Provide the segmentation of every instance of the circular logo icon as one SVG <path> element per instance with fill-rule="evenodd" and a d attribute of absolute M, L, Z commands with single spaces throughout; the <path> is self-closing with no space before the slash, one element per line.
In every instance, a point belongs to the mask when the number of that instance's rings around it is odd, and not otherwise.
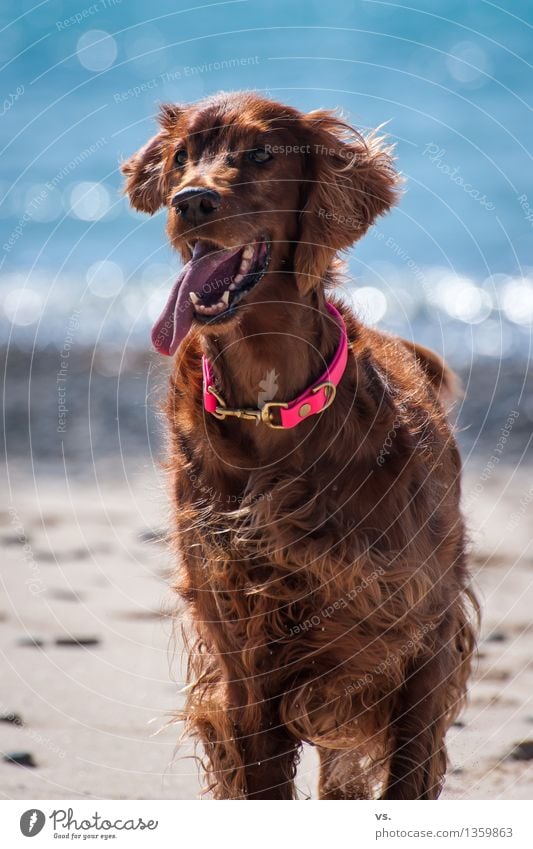
<path fill-rule="evenodd" d="M 40 833 L 44 826 L 46 819 L 45 815 L 41 810 L 35 809 L 29 809 L 23 813 L 20 819 L 20 829 L 23 835 L 27 837 L 33 837 Z"/>

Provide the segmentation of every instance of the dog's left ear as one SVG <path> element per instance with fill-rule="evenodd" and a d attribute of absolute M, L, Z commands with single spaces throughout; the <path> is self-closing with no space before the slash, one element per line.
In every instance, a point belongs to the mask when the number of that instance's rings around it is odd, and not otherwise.
<path fill-rule="evenodd" d="M 126 182 L 124 190 L 128 195 L 131 205 L 139 211 L 153 214 L 164 204 L 166 196 L 166 185 L 164 163 L 166 146 L 169 140 L 171 130 L 182 113 L 182 107 L 172 104 L 161 104 L 158 120 L 162 130 L 138 151 L 121 165 L 122 172 L 126 177 Z"/>
<path fill-rule="evenodd" d="M 305 115 L 301 120 L 301 138 L 305 147 L 309 168 L 306 178 L 306 192 L 301 211 L 301 228 L 294 261 L 299 287 L 306 293 L 321 280 L 331 264 L 336 252 L 348 248 L 366 232 L 378 216 L 388 211 L 398 198 L 401 179 L 393 167 L 392 146 L 385 143 L 384 138 L 374 133 L 365 136 L 357 132 L 334 113 L 326 110 L 318 110 Z"/>

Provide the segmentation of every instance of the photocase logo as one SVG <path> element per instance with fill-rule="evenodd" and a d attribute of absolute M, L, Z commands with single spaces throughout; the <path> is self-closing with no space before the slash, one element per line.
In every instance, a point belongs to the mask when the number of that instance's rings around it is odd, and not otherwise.
<path fill-rule="evenodd" d="M 40 833 L 45 824 L 46 818 L 44 813 L 38 809 L 30 809 L 23 813 L 20 819 L 20 829 L 23 835 L 27 837 L 33 837 Z"/>

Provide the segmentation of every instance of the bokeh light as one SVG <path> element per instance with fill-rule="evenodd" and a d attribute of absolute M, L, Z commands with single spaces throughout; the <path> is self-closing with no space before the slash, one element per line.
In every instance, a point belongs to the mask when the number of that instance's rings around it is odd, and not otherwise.
<path fill-rule="evenodd" d="M 117 45 L 115 39 L 108 33 L 102 30 L 94 29 L 85 33 L 78 39 L 77 46 L 77 56 L 80 63 L 84 68 L 93 71 L 102 71 L 111 67 L 116 59 L 117 53 Z"/>
<path fill-rule="evenodd" d="M 370 324 L 375 324 L 381 320 L 387 311 L 387 299 L 385 295 L 381 290 L 374 287 L 364 286 L 363 287 L 354 289 L 351 294 L 353 305 L 362 320 Z"/>
<path fill-rule="evenodd" d="M 43 300 L 41 294 L 33 289 L 20 287 L 11 289 L 4 297 L 3 306 L 4 313 L 10 322 L 15 325 L 22 326 L 26 326 L 34 324 L 38 319 L 41 314 Z"/>
<path fill-rule="evenodd" d="M 102 184 L 94 182 L 84 181 L 74 185 L 70 191 L 69 196 L 69 211 L 72 216 L 85 221 L 95 221 L 105 216 L 110 207 L 110 196 L 108 191 Z"/>
<path fill-rule="evenodd" d="M 121 267 L 115 262 L 108 260 L 94 262 L 89 268 L 86 277 L 88 286 L 91 292 L 95 295 L 102 298 L 111 298 L 116 296 L 121 290 L 124 285 L 124 275 Z"/>

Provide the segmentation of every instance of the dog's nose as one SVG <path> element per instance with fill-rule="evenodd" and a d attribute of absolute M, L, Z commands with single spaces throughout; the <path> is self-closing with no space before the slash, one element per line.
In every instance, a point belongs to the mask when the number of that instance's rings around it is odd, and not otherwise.
<path fill-rule="evenodd" d="M 176 210 L 186 221 L 197 222 L 213 213 L 221 205 L 221 197 L 219 193 L 214 190 L 201 187 L 191 187 L 182 190 L 175 195 L 172 200 L 172 205 Z"/>

